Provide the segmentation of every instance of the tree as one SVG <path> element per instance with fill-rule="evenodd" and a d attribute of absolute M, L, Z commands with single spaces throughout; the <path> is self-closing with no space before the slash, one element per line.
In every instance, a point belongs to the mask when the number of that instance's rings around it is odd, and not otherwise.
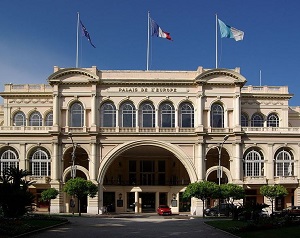
<path fill-rule="evenodd" d="M 58 190 L 57 190 L 54 188 L 50 188 L 46 190 L 44 190 L 41 194 L 41 200 L 44 201 L 49 202 L 49 206 L 48 211 L 50 216 L 50 210 L 51 200 L 56 198 L 59 193 Z"/>
<path fill-rule="evenodd" d="M 275 186 L 267 185 L 263 185 L 260 189 L 260 193 L 264 196 L 268 198 L 271 203 L 272 207 L 272 214 L 273 212 L 273 203 L 276 198 L 286 196 L 288 193 L 287 189 L 281 185 L 273 185 Z"/>
<path fill-rule="evenodd" d="M 239 207 L 238 207 L 233 204 L 235 200 L 241 199 L 245 197 L 245 192 L 244 188 L 238 185 L 229 183 L 227 184 L 221 184 L 220 186 L 220 190 L 219 195 L 221 198 L 226 200 L 226 203 L 230 203 L 228 205 L 228 215 L 230 214 L 229 211 L 232 213 L 232 218 L 237 220 L 238 219 L 238 215 L 240 210 Z"/>
<path fill-rule="evenodd" d="M 189 198 L 194 197 L 202 200 L 203 204 L 203 217 L 205 217 L 204 210 L 204 204 L 206 200 L 207 199 L 213 196 L 214 193 L 215 195 L 217 188 L 218 190 L 218 186 L 216 183 L 207 181 L 200 181 L 202 182 L 197 182 L 189 184 L 186 189 L 182 196 L 185 198 Z"/>
<path fill-rule="evenodd" d="M 227 203 L 229 203 L 233 204 L 235 200 L 241 199 L 245 197 L 245 192 L 244 188 L 238 185 L 234 184 L 227 183 L 229 184 L 224 184 L 220 185 L 221 193 L 222 198 L 226 200 Z"/>
<path fill-rule="evenodd" d="M 80 203 L 83 198 L 87 196 L 94 198 L 98 191 L 98 187 L 93 183 L 82 178 L 78 177 L 77 178 L 71 179 L 67 181 L 64 187 L 64 191 L 68 194 L 72 196 L 77 196 L 79 205 L 78 203 L 79 216 L 81 216 Z"/>
<path fill-rule="evenodd" d="M 25 214 L 28 210 L 32 203 L 33 203 L 34 195 L 28 191 L 28 186 L 34 182 L 31 181 L 29 182 L 24 179 L 23 178 L 30 174 L 25 170 L 19 169 L 19 167 L 9 167 L 3 171 L 3 175 L 0 178 L 0 205 L 4 214 L 4 216 L 9 217 L 13 217 L 13 218 L 21 216 Z"/>

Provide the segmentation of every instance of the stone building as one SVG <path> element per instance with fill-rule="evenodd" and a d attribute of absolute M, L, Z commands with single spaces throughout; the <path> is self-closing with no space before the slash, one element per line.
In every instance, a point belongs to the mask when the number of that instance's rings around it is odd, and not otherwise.
<path fill-rule="evenodd" d="M 275 208 L 279 210 L 290 205 L 300 205 L 299 179 L 300 173 L 299 163 L 300 151 L 299 137 L 300 127 L 300 108 L 289 106 L 290 95 L 287 86 L 246 86 L 246 80 L 240 73 L 240 69 L 205 69 L 200 67 L 195 71 L 145 71 L 123 70 L 99 70 L 94 66 L 90 68 L 64 68 L 54 67 L 54 73 L 48 77 L 46 84 L 5 84 L 4 92 L 0 93 L 4 102 L 0 109 L 0 171 L 12 165 L 31 171 L 32 175 L 26 179 L 36 181 L 29 189 L 36 195 L 37 208 L 41 210 L 48 206 L 39 200 L 41 192 L 46 189 L 52 187 L 60 191 L 59 196 L 51 202 L 51 212 L 70 212 L 70 198 L 63 190 L 64 183 L 73 176 L 80 177 L 93 181 L 100 188 L 96 198 L 86 198 L 81 205 L 82 212 L 100 214 L 106 206 L 111 212 L 154 212 L 159 204 L 171 205 L 173 213 L 184 212 L 201 214 L 202 203 L 196 199 L 186 200 L 181 196 L 188 183 L 205 180 L 221 183 L 234 183 L 246 188 L 245 202 L 257 203 L 268 202 L 258 191 L 261 186 L 267 184 L 281 184 L 287 188 L 289 195 L 276 201 Z"/>

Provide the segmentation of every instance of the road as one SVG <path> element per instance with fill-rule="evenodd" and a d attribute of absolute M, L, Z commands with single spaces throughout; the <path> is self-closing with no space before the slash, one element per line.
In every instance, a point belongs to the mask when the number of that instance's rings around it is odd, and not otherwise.
<path fill-rule="evenodd" d="M 157 216 L 141 217 L 115 217 L 111 218 L 95 217 L 69 217 L 68 219 L 71 223 L 50 229 L 46 231 L 39 232 L 25 237 L 36 238 L 34 237 L 53 238 L 65 237 L 79 238 L 102 237 L 108 238 L 119 237 L 129 237 L 133 238 L 144 237 L 162 237 L 199 238 L 213 237 L 217 238 L 230 237 L 236 237 L 204 224 L 202 218 L 187 218 L 161 217 Z"/>

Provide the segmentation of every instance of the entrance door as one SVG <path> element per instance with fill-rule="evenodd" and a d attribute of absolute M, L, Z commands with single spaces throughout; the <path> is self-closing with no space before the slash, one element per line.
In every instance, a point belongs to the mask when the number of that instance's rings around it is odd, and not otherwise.
<path fill-rule="evenodd" d="M 140 195 L 142 206 L 142 212 L 144 213 L 151 212 L 155 212 L 155 193 L 140 193 Z"/>
<path fill-rule="evenodd" d="M 190 207 L 191 203 L 190 204 L 190 199 L 186 198 L 183 197 L 183 193 L 181 191 L 179 194 L 179 212 L 188 212 L 190 211 Z"/>
<path fill-rule="evenodd" d="M 107 212 L 115 212 L 115 192 L 103 192 L 103 207 L 104 205 L 107 209 Z"/>
<path fill-rule="evenodd" d="M 128 192 L 127 195 L 127 211 L 130 212 L 134 212 L 135 210 L 135 193 L 133 192 Z"/>

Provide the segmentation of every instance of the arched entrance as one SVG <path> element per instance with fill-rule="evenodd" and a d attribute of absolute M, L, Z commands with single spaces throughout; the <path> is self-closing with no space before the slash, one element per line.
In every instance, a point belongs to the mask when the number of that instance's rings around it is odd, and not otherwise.
<path fill-rule="evenodd" d="M 210 149 L 206 155 L 206 160 L 205 158 L 206 164 L 205 163 L 206 169 L 206 180 L 209 181 L 214 182 L 217 184 L 223 184 L 228 183 L 231 178 L 230 171 L 230 158 L 227 152 L 224 148 L 222 148 L 220 162 L 219 159 L 219 153 L 218 148 L 214 147 Z M 220 173 L 220 177 L 219 179 L 219 175 Z"/>
<path fill-rule="evenodd" d="M 87 152 L 82 148 L 81 147 L 77 147 L 75 151 L 74 162 L 74 163 L 73 163 L 72 158 L 73 148 L 68 148 L 65 152 L 63 158 L 63 162 L 64 170 L 62 178 L 64 183 L 66 182 L 73 177 L 75 178 L 78 177 L 85 178 L 83 179 L 89 180 L 88 164 L 89 166 L 88 156 Z M 72 209 L 70 205 L 72 197 L 65 193 L 64 196 L 65 211 L 70 213 Z M 80 209 L 81 213 L 87 213 L 88 200 L 87 197 L 83 199 L 82 199 L 80 203 Z M 75 201 L 75 205 L 74 212 L 78 212 L 79 210 L 78 203 L 79 205 L 77 198 L 73 198 Z M 72 174 L 72 168 L 73 164 L 74 164 L 75 168 L 74 170 L 75 172 L 73 176 Z"/>
<path fill-rule="evenodd" d="M 185 188 L 191 181 L 190 177 L 196 178 L 195 172 L 192 167 L 185 154 L 177 147 L 167 143 L 163 143 L 155 141 L 133 142 L 130 145 L 126 144 L 119 146 L 118 150 L 111 152 L 110 158 L 107 156 L 101 171 L 99 179 L 101 184 L 103 184 L 103 205 L 107 206 L 104 202 L 115 205 L 115 212 L 133 212 L 137 213 L 146 212 L 155 212 L 158 205 L 169 205 L 173 212 L 178 212 L 183 208 L 181 199 L 181 194 Z"/>

